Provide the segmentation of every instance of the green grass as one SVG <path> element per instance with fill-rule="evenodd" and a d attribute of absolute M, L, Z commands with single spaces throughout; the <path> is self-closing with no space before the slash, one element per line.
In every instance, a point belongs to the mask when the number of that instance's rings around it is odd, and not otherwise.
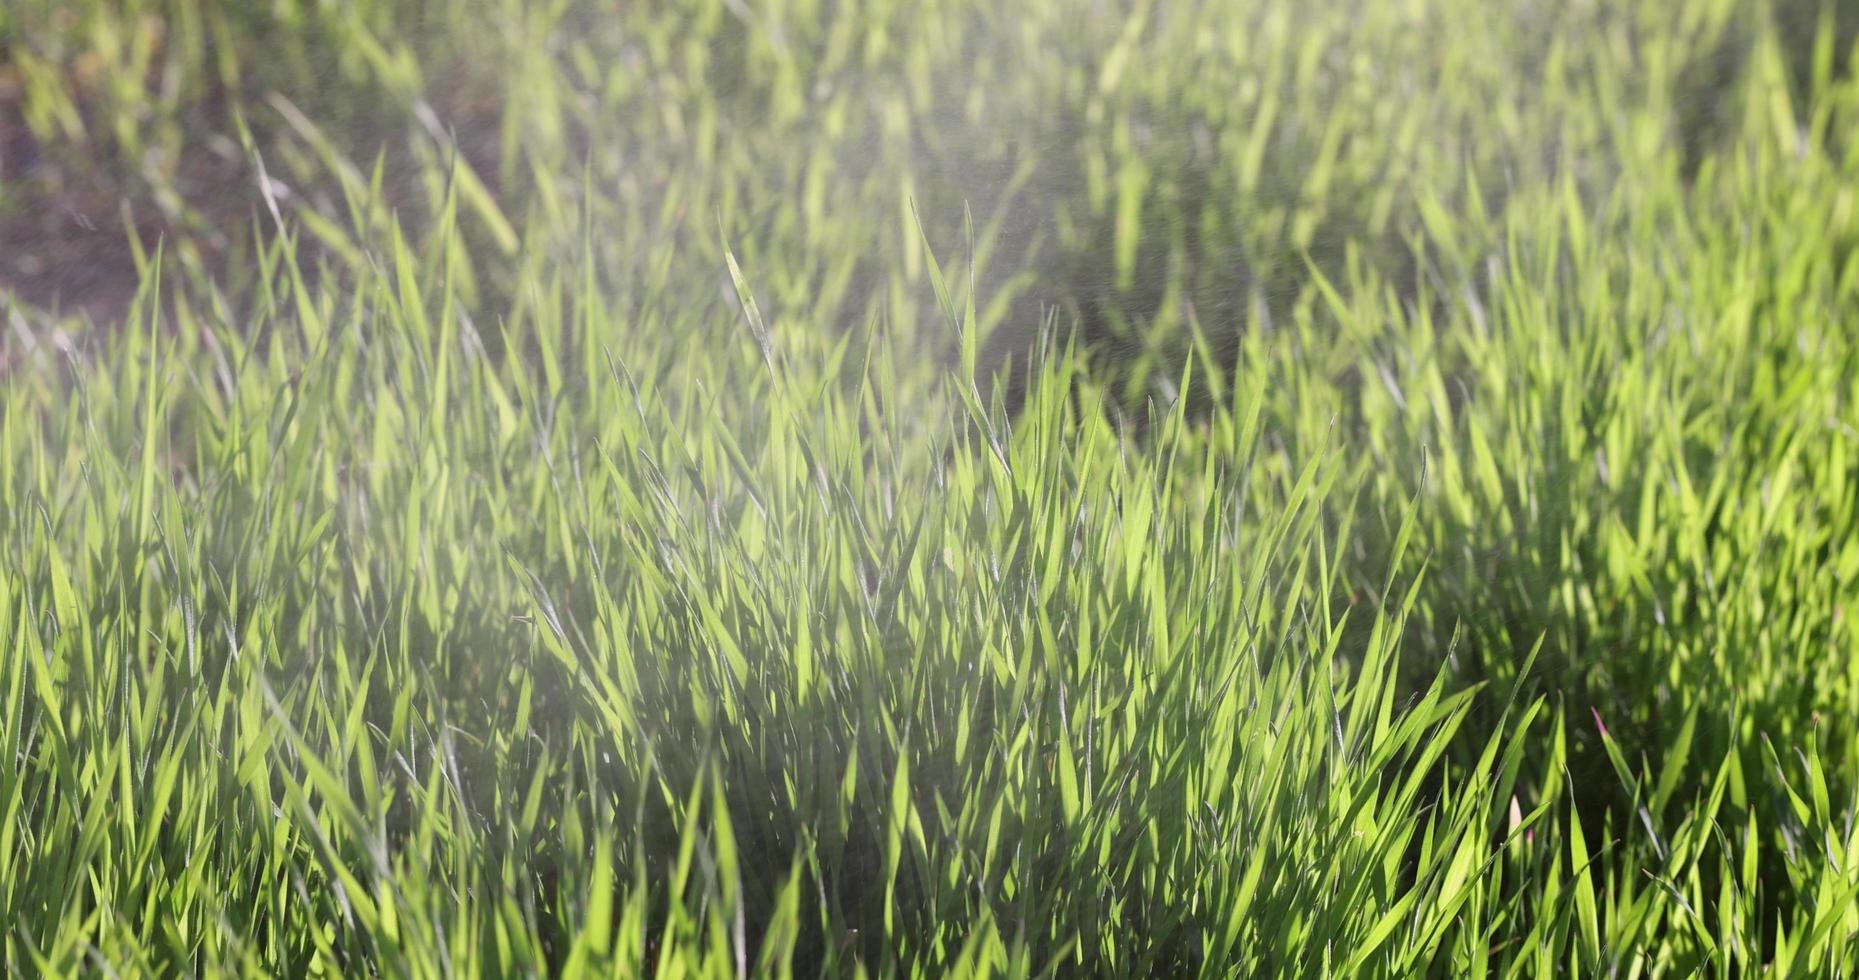
<path fill-rule="evenodd" d="M 1859 94 L 1845 9 L 1812 3 L 1163 2 L 603 4 L 26 0 L 0 15 L 0 146 L 32 146 L 32 171 L 0 158 L 0 223 L 94 204 L 100 240 L 136 242 L 120 314 L 86 318 L 59 294 L 0 301 L 0 953 L 12 975 L 242 975 L 1847 976 L 1859 957 L 1859 379 Z"/>

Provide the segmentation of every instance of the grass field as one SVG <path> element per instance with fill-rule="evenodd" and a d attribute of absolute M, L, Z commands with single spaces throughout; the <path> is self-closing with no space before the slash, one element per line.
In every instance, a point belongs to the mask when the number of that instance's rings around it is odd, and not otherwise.
<path fill-rule="evenodd" d="M 979 4 L 962 0 L 266 0 L 9 0 L 0 15 L 0 948 L 10 976 L 1854 976 L 1859 958 L 1859 336 L 1859 14 L 1818 0 L 1358 0 Z"/>

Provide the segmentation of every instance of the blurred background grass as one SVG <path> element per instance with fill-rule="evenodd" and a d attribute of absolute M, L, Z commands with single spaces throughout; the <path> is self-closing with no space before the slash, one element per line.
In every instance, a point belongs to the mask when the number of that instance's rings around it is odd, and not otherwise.
<path fill-rule="evenodd" d="M 1112 352 L 1181 351 L 1193 322 L 1218 342 L 1302 295 L 1308 260 L 1339 278 L 1351 250 L 1411 294 L 1421 275 L 1406 244 L 1429 206 L 1442 214 L 1498 215 L 1516 190 L 1565 176 L 1596 195 L 1629 170 L 1692 168 L 1736 137 L 1749 98 L 1804 99 L 1816 73 L 1844 73 L 1858 13 L 1820 0 L 1488 4 L 1467 0 L 1179 5 L 1068 0 L 1002 8 L 955 2 L 646 3 L 364 0 L 218 3 L 211 0 L 18 1 L 0 16 L 0 285 L 26 303 L 113 320 L 135 285 L 135 252 L 163 239 L 179 273 L 235 303 L 252 291 L 252 242 L 277 212 L 305 222 L 336 273 L 364 260 L 342 189 L 379 175 L 385 204 L 418 227 L 454 176 L 469 185 L 488 303 L 518 263 L 561 260 L 589 241 L 599 273 L 645 314 L 667 297 L 715 299 L 717 228 L 772 287 L 773 315 L 858 325 L 880 311 L 907 324 L 920 315 L 920 246 L 906 215 L 913 200 L 943 253 L 960 253 L 964 205 L 984 235 L 983 275 L 997 358 L 1024 347 L 1047 311 Z M 1778 54 L 1786 83 L 1750 90 L 1763 50 Z M 513 253 L 527 230 L 560 251 Z M 1823 17 L 1833 26 L 1826 52 L 1813 43 Z"/>

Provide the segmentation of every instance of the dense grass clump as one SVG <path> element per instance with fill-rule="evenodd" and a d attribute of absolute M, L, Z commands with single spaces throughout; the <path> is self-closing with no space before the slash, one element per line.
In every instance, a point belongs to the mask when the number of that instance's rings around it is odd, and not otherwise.
<path fill-rule="evenodd" d="M 1859 407 L 1859 91 L 1846 8 L 1802 2 L 1026 3 L 464 3 L 25 0 L 0 10 L 0 834 L 0 956 L 17 975 L 377 975 L 1841 976 L 1859 965 Z"/>

